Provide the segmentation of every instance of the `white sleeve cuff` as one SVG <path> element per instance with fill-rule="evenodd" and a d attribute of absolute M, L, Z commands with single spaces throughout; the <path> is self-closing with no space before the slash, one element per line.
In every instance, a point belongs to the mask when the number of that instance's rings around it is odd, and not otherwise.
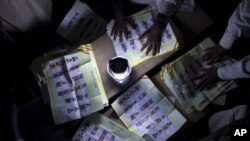
<path fill-rule="evenodd" d="M 158 12 L 159 13 L 166 15 L 167 14 L 168 15 L 170 10 L 171 12 L 174 6 L 176 6 L 177 2 L 176 0 L 175 0 L 158 0 L 156 1 Z"/>
<path fill-rule="evenodd" d="M 219 43 L 224 49 L 230 49 L 236 40 L 237 38 L 233 32 L 228 30 L 227 28 L 224 34 Z"/>
<path fill-rule="evenodd" d="M 249 69 L 250 68 L 246 68 L 248 63 L 243 63 L 246 58 L 245 58 L 241 60 L 231 64 L 221 67 L 220 66 L 217 70 L 217 73 L 220 79 L 225 80 L 231 80 L 241 78 L 250 78 L 250 74 L 245 72 L 244 68 L 245 69 Z"/>

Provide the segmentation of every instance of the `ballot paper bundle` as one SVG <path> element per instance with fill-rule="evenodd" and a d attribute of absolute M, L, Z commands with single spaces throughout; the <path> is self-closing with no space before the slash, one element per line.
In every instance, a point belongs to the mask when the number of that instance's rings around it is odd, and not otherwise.
<path fill-rule="evenodd" d="M 144 141 L 144 139 L 133 133 L 129 131 L 125 128 L 116 123 L 110 119 L 104 116 L 97 113 L 89 116 L 84 121 L 80 126 L 79 128 L 73 137 L 72 141 L 125 141 L 123 140 L 132 141 Z"/>
<path fill-rule="evenodd" d="M 107 22 L 103 19 L 98 16 L 89 8 L 87 4 L 78 0 L 76 0 L 75 4 L 74 4 L 61 23 L 57 29 L 57 33 L 58 33 L 63 37 L 67 39 L 72 45 L 79 45 L 89 43 L 106 33 L 105 32 Z"/>
<path fill-rule="evenodd" d="M 42 64 L 44 64 L 51 60 L 53 60 L 61 56 L 63 56 L 67 54 L 73 50 L 72 47 L 67 44 L 63 44 L 56 47 L 52 50 L 33 60 L 31 66 L 30 64 L 30 69 L 32 72 L 34 76 L 37 81 L 37 83 L 39 86 L 42 98 L 44 103 L 47 104 L 50 102 L 49 97 L 47 84 L 45 74 L 44 76 L 43 68 Z"/>
<path fill-rule="evenodd" d="M 187 121 L 160 92 L 153 84 L 150 79 L 144 77 L 133 85 L 127 90 L 119 97 L 115 100 L 112 106 L 120 118 L 129 130 L 139 135 L 140 136 L 150 140 L 163 141 L 167 139 L 181 128 L 183 124 Z"/>
<path fill-rule="evenodd" d="M 207 38 L 191 50 L 182 56 L 178 58 L 173 62 L 168 64 L 163 67 L 162 74 L 164 81 L 167 86 L 182 106 L 185 111 L 189 114 L 196 110 L 200 111 L 202 110 L 221 93 L 225 92 L 237 87 L 236 83 L 233 81 L 222 81 L 214 84 L 207 89 L 203 91 L 199 91 L 194 87 L 201 81 L 192 79 L 198 75 L 204 73 L 201 68 L 216 68 L 220 66 L 225 65 L 234 61 L 233 59 L 227 59 L 224 61 L 211 65 L 207 65 L 207 63 L 200 60 L 201 56 L 205 49 L 214 45 L 213 41 L 209 38 Z"/>
<path fill-rule="evenodd" d="M 91 50 L 91 45 L 84 45 L 72 52 L 52 60 L 46 62 L 42 64 L 43 74 L 35 73 L 36 77 L 37 76 L 43 77 L 44 82 L 47 87 L 48 92 L 49 96 L 49 100 L 53 116 L 56 124 L 60 124 L 83 117 L 100 110 L 104 108 L 104 106 L 108 105 L 108 101 L 104 91 L 103 87 L 100 87 L 99 79 L 100 79 L 95 68 L 95 60 L 91 60 L 90 56 L 86 50 L 87 49 Z"/>
<path fill-rule="evenodd" d="M 151 27 L 153 26 L 154 22 L 151 12 L 151 11 L 146 10 L 135 14 L 127 18 L 130 22 L 134 24 L 135 27 L 128 26 L 128 41 L 123 34 L 121 40 L 118 36 L 115 41 L 111 35 L 111 33 L 112 29 L 115 22 L 113 19 L 107 26 L 107 32 L 113 43 L 117 56 L 123 56 L 127 58 L 128 58 L 132 65 L 133 67 L 141 62 L 146 60 L 152 57 L 152 54 L 147 55 L 145 54 L 146 50 L 142 51 L 141 50 L 142 46 L 145 41 L 140 41 L 139 39 L 140 35 L 141 35 Z M 178 46 L 177 37 L 181 34 L 175 35 L 175 33 L 178 33 L 176 28 L 170 20 L 171 24 L 169 23 L 168 23 L 163 33 L 162 38 L 161 44 L 160 51 L 159 55 L 175 50 Z M 172 30 L 175 29 L 174 31 Z"/>

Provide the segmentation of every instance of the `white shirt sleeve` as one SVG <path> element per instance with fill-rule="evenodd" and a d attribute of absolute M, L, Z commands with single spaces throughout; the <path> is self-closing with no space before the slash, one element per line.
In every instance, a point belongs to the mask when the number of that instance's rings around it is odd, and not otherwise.
<path fill-rule="evenodd" d="M 209 118 L 208 125 L 209 129 L 211 133 L 215 133 L 220 129 L 227 125 L 229 125 L 233 123 L 235 121 L 240 120 L 246 117 L 247 113 L 248 107 L 247 105 L 241 105 L 234 107 L 234 108 L 218 112 L 214 114 Z"/>
<path fill-rule="evenodd" d="M 171 16 L 169 14 L 171 10 L 172 12 L 172 9 L 176 6 L 178 1 L 181 1 L 179 0 L 156 0 L 156 4 L 158 12 L 159 13 L 166 15 L 167 13 L 167 16 Z"/>
<path fill-rule="evenodd" d="M 221 67 L 218 68 L 217 73 L 220 79 L 225 80 L 229 80 L 241 78 L 250 78 L 250 55 L 249 55 L 245 57 L 239 61 L 235 62 L 236 63 L 231 64 Z"/>
<path fill-rule="evenodd" d="M 243 0 L 235 10 L 233 14 L 231 16 L 229 20 L 228 25 L 224 34 L 219 43 L 223 48 L 227 49 L 231 48 L 233 44 L 236 40 L 237 39 L 242 36 L 246 37 L 250 37 L 250 1 L 248 0 Z"/>

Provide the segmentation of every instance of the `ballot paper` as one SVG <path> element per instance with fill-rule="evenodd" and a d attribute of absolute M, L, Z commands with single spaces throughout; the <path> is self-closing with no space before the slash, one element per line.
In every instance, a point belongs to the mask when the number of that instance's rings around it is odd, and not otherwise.
<path fill-rule="evenodd" d="M 43 72 L 35 72 L 36 76 L 40 76 L 44 82 L 43 82 L 47 87 L 47 93 L 49 97 L 49 101 L 54 119 L 56 124 L 60 124 L 76 119 L 83 117 L 100 110 L 108 105 L 108 100 L 106 96 L 105 91 L 100 86 L 98 79 L 99 75 L 95 74 L 97 73 L 94 69 L 94 61 L 91 61 L 90 57 L 89 52 L 92 48 L 90 44 L 86 44 L 70 52 L 66 55 L 63 55 L 55 59 L 45 62 L 41 67 L 43 70 Z"/>
<path fill-rule="evenodd" d="M 206 39 L 196 46 L 191 50 L 185 54 L 174 61 L 164 66 L 162 72 L 163 78 L 165 83 L 177 99 L 182 106 L 185 111 L 189 114 L 196 110 L 201 111 L 213 100 L 220 94 L 227 91 L 237 87 L 236 83 L 233 81 L 223 81 L 216 83 L 208 88 L 207 90 L 201 91 L 196 90 L 195 87 L 201 80 L 193 80 L 194 77 L 200 74 L 204 74 L 201 68 L 211 68 L 220 66 L 228 64 L 234 62 L 234 60 L 230 58 L 220 63 L 217 63 L 213 65 L 207 65 L 207 63 L 200 60 L 200 58 L 204 50 L 215 45 L 210 38 L 206 38 Z"/>
<path fill-rule="evenodd" d="M 146 50 L 142 51 L 141 50 L 142 47 L 145 42 L 145 40 L 140 42 L 139 37 L 151 27 L 153 26 L 154 22 L 151 12 L 152 11 L 148 11 L 146 12 L 140 12 L 133 15 L 127 18 L 130 22 L 134 24 L 134 29 L 130 26 L 128 26 L 128 39 L 127 41 L 124 35 L 122 35 L 122 41 L 118 36 L 115 41 L 111 35 L 111 33 L 112 29 L 115 22 L 113 19 L 107 26 L 107 32 L 113 43 L 117 56 L 122 56 L 128 58 L 133 67 L 141 62 L 146 60 L 152 57 L 152 50 L 151 52 L 148 56 L 145 54 Z M 172 51 L 177 49 L 178 45 L 177 37 L 180 38 L 178 37 L 182 34 L 175 35 L 175 34 L 173 30 L 174 28 L 177 32 L 177 28 L 173 25 L 174 24 L 170 21 L 167 25 L 163 33 L 162 38 L 161 44 L 160 51 L 156 56 Z"/>
<path fill-rule="evenodd" d="M 86 117 L 86 118 L 80 126 L 76 133 L 75 134 L 72 139 L 72 141 L 125 141 L 123 140 L 132 141 L 144 141 L 144 139 L 133 133 L 127 130 L 127 129 L 116 123 L 107 117 L 99 114 L 97 113 L 91 115 Z"/>
<path fill-rule="evenodd" d="M 96 39 L 102 35 L 105 34 L 105 31 L 107 23 L 106 21 L 98 16 L 88 7 L 86 3 L 76 0 L 75 4 L 73 6 L 67 14 L 57 29 L 57 31 L 61 36 L 65 38 L 73 45 L 77 45 L 89 43 Z"/>
<path fill-rule="evenodd" d="M 162 140 L 163 141 L 167 139 L 181 128 L 185 124 L 186 120 L 178 111 L 161 93 L 153 84 L 150 79 L 144 77 L 134 84 L 112 103 L 112 106 L 120 118 L 129 130 L 137 134 L 142 137 L 146 137 L 152 140 L 158 141 Z"/>
<path fill-rule="evenodd" d="M 67 54 L 73 50 L 72 47 L 67 44 L 63 44 L 56 47 L 52 50 L 33 60 L 31 65 L 29 66 L 34 76 L 37 81 L 38 85 L 40 89 L 41 95 L 44 103 L 47 104 L 48 104 L 50 100 L 49 101 L 49 96 L 48 92 L 46 79 L 44 73 L 43 74 L 43 69 L 41 64 L 44 64 L 51 60 L 55 59 L 59 57 Z"/>

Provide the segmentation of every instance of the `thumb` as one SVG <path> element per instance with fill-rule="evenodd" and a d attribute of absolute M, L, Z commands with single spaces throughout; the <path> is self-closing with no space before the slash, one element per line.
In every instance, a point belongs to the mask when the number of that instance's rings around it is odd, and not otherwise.
<path fill-rule="evenodd" d="M 140 36 L 139 40 L 142 40 L 147 37 L 148 31 L 146 31 Z"/>

